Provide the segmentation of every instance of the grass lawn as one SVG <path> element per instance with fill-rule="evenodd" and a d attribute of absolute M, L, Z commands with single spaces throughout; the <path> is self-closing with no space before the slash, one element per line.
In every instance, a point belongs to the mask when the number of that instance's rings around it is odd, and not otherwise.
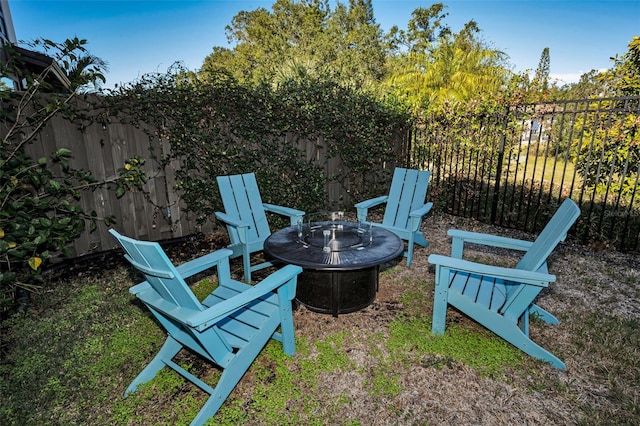
<path fill-rule="evenodd" d="M 508 170 L 510 178 L 514 183 L 530 181 L 550 183 L 552 182 L 556 188 L 562 184 L 563 189 L 568 191 L 572 186 L 572 181 L 575 171 L 575 164 L 572 162 L 565 162 L 562 158 L 546 157 L 538 157 L 530 156 L 529 161 L 526 161 L 526 154 L 510 161 Z M 573 184 L 574 189 L 582 187 L 582 181 L 579 174 Z"/>
<path fill-rule="evenodd" d="M 452 227 L 530 239 L 534 237 L 447 215 L 435 214 L 425 220 L 424 231 L 431 244 L 428 249 L 416 249 L 413 267 L 407 269 L 405 260 L 389 265 L 381 272 L 380 287 L 375 303 L 361 311 L 334 317 L 299 309 L 294 314 L 297 350 L 293 357 L 285 356 L 278 342 L 270 342 L 209 424 L 301 425 L 472 424 L 617 424 L 640 424 L 640 344 L 638 336 L 640 313 L 640 268 L 635 257 L 613 252 L 597 252 L 569 242 L 558 248 L 550 260 L 550 271 L 558 276 L 557 282 L 537 302 L 560 319 L 558 327 L 532 321 L 532 339 L 559 356 L 569 366 L 566 371 L 556 370 L 527 356 L 457 312 L 449 309 L 446 335 L 437 337 L 430 335 L 434 277 L 425 259 L 429 253 L 447 254 L 451 248 L 445 231 Z M 165 336 L 148 311 L 127 292 L 139 279 L 124 263 L 104 260 L 72 271 L 68 277 L 53 280 L 34 297 L 31 309 L 3 322 L 0 370 L 0 425 L 187 425 L 201 407 L 207 395 L 168 369 L 125 399 L 124 389 L 159 349 Z M 219 371 L 190 353 L 180 353 L 176 362 L 214 384 Z M 472 253 L 473 259 L 511 263 L 511 255 L 480 250 Z M 194 291 L 201 299 L 216 284 L 214 275 L 194 284 Z M 174 253 L 177 264 L 187 260 Z M 239 261 L 234 272 L 241 274 Z"/>

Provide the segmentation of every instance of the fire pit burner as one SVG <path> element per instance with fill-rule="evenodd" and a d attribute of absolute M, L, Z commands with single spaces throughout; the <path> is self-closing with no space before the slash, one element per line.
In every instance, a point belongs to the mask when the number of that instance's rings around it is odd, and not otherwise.
<path fill-rule="evenodd" d="M 405 248 L 402 242 L 395 234 L 380 228 L 372 227 L 370 223 L 363 223 L 344 221 L 340 213 L 331 213 L 331 220 L 317 221 L 318 215 L 307 217 L 295 226 L 288 227 L 272 234 L 264 243 L 264 250 L 266 254 L 280 261 L 301 266 L 305 270 L 298 278 L 298 285 L 296 299 L 310 310 L 336 315 L 362 309 L 372 303 L 378 288 L 378 274 L 379 266 L 400 256 Z"/>

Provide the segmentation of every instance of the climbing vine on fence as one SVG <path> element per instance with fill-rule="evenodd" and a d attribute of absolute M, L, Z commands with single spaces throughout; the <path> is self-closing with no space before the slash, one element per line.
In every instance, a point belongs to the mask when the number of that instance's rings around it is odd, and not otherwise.
<path fill-rule="evenodd" d="M 408 121 L 406 116 L 366 95 L 343 87 L 332 81 L 307 81 L 293 80 L 277 86 L 241 84 L 223 71 L 210 75 L 205 82 L 182 70 L 177 69 L 162 75 L 147 75 L 139 81 L 120 88 L 112 94 L 110 111 L 135 122 L 151 124 L 156 130 L 149 137 L 168 139 L 172 151 L 156 158 L 163 163 L 179 160 L 180 167 L 173 170 L 177 179 L 176 189 L 180 192 L 188 207 L 202 221 L 212 218 L 214 212 L 222 207 L 215 178 L 220 175 L 254 172 L 258 178 L 263 201 L 295 207 L 307 211 L 316 211 L 327 206 L 327 182 L 358 182 L 347 191 L 369 196 L 367 178 L 385 162 L 394 163 L 399 161 L 393 147 L 393 140 Z M 337 157 L 343 165 L 338 173 L 328 176 L 324 162 Z M 318 149 L 326 150 L 317 158 L 301 148 L 315 141 L 322 141 Z"/>

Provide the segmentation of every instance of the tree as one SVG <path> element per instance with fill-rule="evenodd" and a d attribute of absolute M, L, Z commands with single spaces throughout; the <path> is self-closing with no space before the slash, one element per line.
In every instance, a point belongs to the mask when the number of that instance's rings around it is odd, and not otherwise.
<path fill-rule="evenodd" d="M 231 49 L 215 47 L 212 54 L 205 59 L 199 73 L 204 80 L 210 75 L 214 76 L 216 70 L 225 69 L 240 82 L 280 84 L 288 78 L 307 76 L 314 78 L 325 76 L 332 81 L 336 79 L 354 87 L 371 86 L 382 78 L 385 71 L 385 53 L 381 38 L 381 31 L 375 21 L 370 0 L 349 0 L 348 5 L 338 2 L 332 12 L 328 0 L 277 0 L 270 11 L 263 8 L 238 13 L 226 28 L 228 41 L 236 45 Z"/>
<path fill-rule="evenodd" d="M 272 12 L 262 8 L 251 11 L 241 11 L 232 19 L 232 23 L 226 27 L 227 39 L 236 45 L 231 50 L 214 49 L 214 53 L 205 59 L 200 71 L 201 76 L 205 77 L 213 70 L 223 67 L 228 71 L 240 82 L 250 82 L 256 84 L 262 82 L 272 82 L 280 67 L 293 59 L 314 59 L 312 63 L 321 64 L 324 58 L 320 56 L 324 51 L 314 48 L 325 40 L 322 31 L 328 12 L 327 2 L 318 0 L 277 0 L 272 7 Z M 313 55 L 317 49 L 319 54 Z"/>
<path fill-rule="evenodd" d="M 626 106 L 627 98 L 607 102 L 616 102 L 619 107 L 618 117 L 614 116 L 605 122 L 600 120 L 597 113 L 588 114 L 580 118 L 585 129 L 585 135 L 575 140 L 574 144 L 579 144 L 578 149 L 581 154 L 578 159 L 576 166 L 584 176 L 587 184 L 597 187 L 606 187 L 605 176 L 616 179 L 618 183 L 613 186 L 613 192 L 627 196 L 632 200 L 637 187 L 638 177 L 640 170 L 640 116 L 628 111 Z M 599 75 L 598 79 L 606 86 L 610 87 L 613 95 L 628 97 L 640 95 L 640 37 L 634 36 L 628 47 L 628 52 L 621 57 L 612 58 L 614 65 L 611 69 Z M 601 159 L 612 165 L 606 173 L 600 170 L 599 163 Z"/>
<path fill-rule="evenodd" d="M 628 45 L 628 52 L 621 56 L 617 56 L 611 58 L 614 64 L 610 69 L 603 71 L 593 70 L 582 75 L 577 83 L 571 84 L 563 87 L 559 97 L 566 99 L 577 99 L 593 97 L 616 97 L 635 96 L 640 95 L 640 37 L 634 36 Z"/>
<path fill-rule="evenodd" d="M 88 52 L 84 46 L 87 44 L 87 40 L 76 38 L 66 40 L 62 43 L 56 43 L 50 40 L 44 39 L 38 39 L 28 44 L 29 48 L 37 50 L 42 49 L 53 58 L 65 73 L 70 83 L 69 91 L 79 93 L 84 93 L 98 90 L 102 84 L 106 82 L 105 73 L 108 69 L 107 63 L 100 58 Z"/>
<path fill-rule="evenodd" d="M 583 74 L 582 74 L 578 82 L 562 87 L 558 94 L 558 98 L 563 99 L 583 99 L 603 95 L 609 91 L 606 84 L 601 81 L 600 71 L 596 70 L 592 70 Z"/>
<path fill-rule="evenodd" d="M 375 21 L 373 9 L 370 0 L 349 0 L 349 7 L 339 2 L 336 6 L 335 10 L 328 18 L 326 28 L 330 38 L 334 42 L 325 44 L 333 51 L 330 68 L 335 70 L 334 74 L 337 80 L 356 88 L 368 85 L 370 89 L 382 79 L 385 73 L 386 56 L 382 40 L 382 33 L 378 25 Z"/>
<path fill-rule="evenodd" d="M 76 202 L 83 191 L 106 187 L 113 188 L 119 196 L 129 189 L 140 187 L 147 178 L 141 168 L 143 161 L 137 158 L 129 159 L 119 170 L 117 176 L 104 181 L 97 181 L 89 170 L 73 168 L 72 153 L 66 148 L 55 149 L 48 157 L 34 158 L 27 148 L 39 139 L 40 134 L 54 117 L 59 117 L 86 125 L 89 119 L 76 108 L 77 92 L 61 93 L 53 87 L 47 78 L 51 65 L 39 73 L 23 74 L 26 67 L 12 45 L 4 45 L 4 50 L 8 60 L 0 66 L 1 75 L 21 75 L 27 79 L 26 90 L 22 92 L 0 91 L 0 134 L 2 138 L 0 145 L 0 305 L 3 311 L 12 303 L 14 291 L 18 288 L 32 290 L 42 281 L 42 270 L 52 257 L 66 254 L 68 245 L 79 236 L 87 224 L 93 228 L 99 219 L 111 224 L 112 218 L 99 218 L 92 212 L 85 212 Z M 58 60 L 64 69 L 71 69 L 78 59 L 89 55 L 84 45 L 87 41 L 72 39 L 59 44 L 44 39 L 35 43 Z M 78 90 L 92 79 L 82 73 L 71 76 L 72 87 Z"/>
<path fill-rule="evenodd" d="M 635 35 L 628 45 L 628 51 L 621 57 L 616 56 L 611 58 L 614 63 L 614 67 L 601 75 L 601 81 L 611 87 L 614 95 L 619 96 L 635 96 L 640 95 L 640 37 Z"/>
<path fill-rule="evenodd" d="M 427 111 L 433 112 L 441 110 L 449 103 L 465 103 L 473 99 L 480 99 L 501 90 L 506 80 L 506 71 L 502 65 L 506 56 L 501 52 L 491 48 L 478 38 L 479 29 L 475 21 L 469 21 L 459 33 L 454 34 L 442 21 L 447 15 L 442 4 L 433 4 L 429 9 L 417 9 L 413 14 L 406 32 L 394 29 L 386 37 L 390 46 L 396 53 L 392 61 L 391 70 L 385 83 L 387 88 L 398 97 L 406 100 L 414 112 Z"/>
<path fill-rule="evenodd" d="M 550 60 L 550 55 L 549 48 L 545 47 L 542 51 L 538 66 L 535 73 L 533 80 L 533 88 L 538 92 L 544 97 L 547 93 L 549 86 Z"/>
<path fill-rule="evenodd" d="M 409 22 L 405 31 L 394 25 L 384 37 L 387 49 L 392 57 L 402 56 L 408 53 L 415 52 L 429 52 L 436 42 L 451 34 L 451 29 L 442 22 L 448 16 L 448 12 L 445 12 L 446 6 L 441 3 L 437 3 L 427 8 L 417 8 L 412 13 L 412 17 Z"/>
<path fill-rule="evenodd" d="M 90 54 L 86 54 L 77 57 L 75 61 L 70 66 L 68 70 L 69 79 L 72 83 L 71 90 L 77 91 L 79 92 L 92 89 L 97 90 L 100 88 L 101 84 L 106 82 L 103 72 L 108 70 L 107 64 L 102 59 Z"/>

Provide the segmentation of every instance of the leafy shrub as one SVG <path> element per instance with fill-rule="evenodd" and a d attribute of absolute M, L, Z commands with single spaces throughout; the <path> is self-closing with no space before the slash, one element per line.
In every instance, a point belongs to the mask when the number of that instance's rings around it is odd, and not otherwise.
<path fill-rule="evenodd" d="M 0 133 L 2 137 L 0 147 L 0 309 L 4 311 L 12 306 L 16 288 L 32 290 L 42 282 L 42 270 L 53 257 L 66 254 L 68 245 L 81 234 L 87 223 L 92 229 L 98 220 L 104 219 L 108 224 L 114 221 L 112 217 L 98 218 L 95 212 L 84 211 L 77 202 L 83 191 L 106 187 L 114 189 L 119 197 L 132 188 L 140 187 L 147 178 L 141 168 L 144 160 L 137 158 L 128 159 L 118 171 L 118 176 L 99 182 L 89 170 L 74 168 L 72 162 L 72 152 L 65 148 L 53 149 L 48 157 L 34 158 L 29 149 L 39 138 L 49 122 L 56 116 L 85 126 L 90 118 L 82 114 L 75 101 L 83 87 L 73 82 L 65 88 L 55 86 L 50 77 L 53 69 L 60 63 L 66 72 L 72 71 L 80 59 L 86 56 L 85 41 L 76 39 L 59 44 L 44 39 L 36 44 L 54 55 L 55 61 L 41 73 L 31 72 L 24 74 L 25 65 L 17 47 L 10 45 L 3 47 L 7 61 L 0 65 L 1 74 L 23 77 L 27 88 L 22 91 L 0 90 Z M 89 76 L 95 79 L 101 76 L 95 67 L 89 67 Z M 86 82 L 87 73 L 80 74 L 82 82 Z"/>

